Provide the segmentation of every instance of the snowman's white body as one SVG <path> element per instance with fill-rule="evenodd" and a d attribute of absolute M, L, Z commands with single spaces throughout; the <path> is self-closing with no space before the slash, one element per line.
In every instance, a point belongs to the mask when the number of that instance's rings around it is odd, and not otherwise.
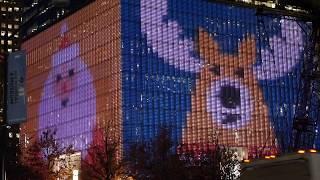
<path fill-rule="evenodd" d="M 96 117 L 96 95 L 93 82 L 93 79 L 86 65 L 79 56 L 80 52 L 79 44 L 73 44 L 61 50 L 52 56 L 52 68 L 44 85 L 44 89 L 42 93 L 41 101 L 39 109 L 39 137 L 43 131 L 47 129 L 56 129 L 56 139 L 65 147 L 72 145 L 75 151 L 85 151 L 91 143 L 93 138 L 93 131 L 95 127 Z M 69 90 L 67 95 L 62 95 L 56 91 L 58 75 L 63 78 L 68 78 L 65 74 L 71 70 L 75 71 L 73 73 L 72 80 L 67 80 L 69 84 Z M 67 102 L 63 105 L 61 97 L 67 98 Z"/>

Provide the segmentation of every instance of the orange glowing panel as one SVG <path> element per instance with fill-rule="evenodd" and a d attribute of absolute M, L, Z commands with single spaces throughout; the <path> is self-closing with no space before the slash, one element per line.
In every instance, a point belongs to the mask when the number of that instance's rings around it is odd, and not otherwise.
<path fill-rule="evenodd" d="M 102 0 L 97 0 L 67 18 L 27 41 L 22 45 L 22 49 L 26 50 L 27 54 L 27 78 L 26 82 L 28 113 L 27 122 L 21 125 L 21 139 L 23 142 L 31 138 L 35 139 L 39 138 L 42 132 L 48 129 L 57 130 L 56 139 L 64 146 L 72 145 L 75 151 L 81 151 L 85 157 L 88 149 L 94 145 L 102 143 L 105 128 L 112 127 L 111 136 L 121 140 L 122 125 L 121 114 L 121 85 L 120 24 L 120 1 L 116 0 L 108 3 Z"/>
<path fill-rule="evenodd" d="M 249 36 L 239 44 L 238 54 L 234 55 L 222 53 L 218 44 L 205 30 L 200 29 L 199 34 L 199 49 L 200 57 L 205 61 L 200 71 L 200 75 L 196 82 L 195 92 L 192 96 L 192 108 L 187 117 L 187 125 L 183 132 L 183 143 L 187 144 L 208 143 L 211 135 L 216 134 L 219 140 L 219 143 L 230 146 L 254 146 L 261 147 L 264 145 L 271 146 L 275 136 L 268 118 L 268 110 L 266 104 L 258 100 L 264 98 L 261 89 L 258 85 L 258 81 L 252 69 L 256 59 L 256 49 L 255 38 Z M 225 108 L 220 111 L 219 108 Z"/>

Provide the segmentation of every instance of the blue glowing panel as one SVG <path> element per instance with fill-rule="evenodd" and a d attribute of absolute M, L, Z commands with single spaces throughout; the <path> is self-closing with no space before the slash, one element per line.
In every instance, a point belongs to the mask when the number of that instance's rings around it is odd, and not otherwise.
<path fill-rule="evenodd" d="M 175 144 L 195 148 L 207 149 L 217 141 L 221 144 L 230 146 L 245 147 L 254 154 L 256 150 L 266 146 L 268 150 L 277 151 L 280 146 L 288 146 L 291 140 L 292 124 L 296 104 L 305 43 L 305 33 L 302 28 L 307 25 L 291 17 L 263 16 L 257 15 L 254 9 L 239 7 L 218 3 L 212 3 L 200 0 L 187 0 L 182 2 L 175 0 L 122 0 L 122 35 L 123 105 L 123 136 L 125 145 L 138 141 L 147 141 L 155 137 L 160 126 L 170 127 Z"/>

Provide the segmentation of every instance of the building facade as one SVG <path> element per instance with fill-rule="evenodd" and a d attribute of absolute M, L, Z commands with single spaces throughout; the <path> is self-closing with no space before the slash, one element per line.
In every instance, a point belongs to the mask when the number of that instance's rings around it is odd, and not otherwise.
<path fill-rule="evenodd" d="M 274 15 L 259 15 L 254 8 L 242 7 L 199 0 L 187 0 L 183 3 L 173 0 L 124 0 L 114 1 L 98 0 L 23 43 L 22 47 L 27 53 L 27 95 L 28 113 L 27 122 L 22 125 L 21 139 L 25 144 L 29 138 L 40 135 L 45 129 L 57 129 L 57 140 L 66 145 L 71 145 L 85 157 L 88 149 L 99 141 L 98 135 L 107 127 L 121 140 L 124 156 L 132 144 L 141 141 L 147 142 L 154 138 L 161 127 L 169 128 L 177 151 L 207 151 L 218 144 L 241 149 L 254 158 L 260 153 L 277 153 L 282 148 L 289 147 L 292 142 L 292 127 L 300 84 L 302 67 L 304 60 L 305 48 L 309 34 L 308 27 L 309 23 L 303 22 L 294 17 Z M 320 138 L 315 136 L 314 146 L 320 149 Z"/>
<path fill-rule="evenodd" d="M 22 39 L 26 39 L 46 29 L 56 22 L 72 13 L 91 2 L 93 0 L 24 0 L 23 3 L 24 4 L 22 24 L 21 33 Z"/>

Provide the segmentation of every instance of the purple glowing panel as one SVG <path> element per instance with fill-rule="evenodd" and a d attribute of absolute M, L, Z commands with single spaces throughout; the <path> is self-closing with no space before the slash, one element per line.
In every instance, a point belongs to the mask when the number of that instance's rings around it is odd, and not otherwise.
<path fill-rule="evenodd" d="M 95 127 L 96 115 L 96 95 L 93 83 L 93 79 L 86 65 L 80 57 L 80 51 L 79 44 L 74 44 L 62 48 L 52 56 L 52 68 L 44 85 L 39 111 L 39 133 L 48 128 L 57 130 L 56 138 L 65 146 L 72 145 L 77 152 L 85 149 L 91 144 L 93 137 L 92 133 Z"/>
<path fill-rule="evenodd" d="M 195 53 L 195 43 L 190 39 L 182 38 L 183 32 L 177 21 L 172 20 L 164 21 L 165 17 L 168 16 L 168 0 L 141 0 L 141 27 L 142 31 L 147 37 L 147 42 L 158 55 L 160 57 L 164 59 L 164 61 L 182 70 L 194 72 L 198 72 L 203 64 L 203 62 L 198 58 L 191 55 Z M 282 19 L 281 22 L 281 35 L 279 36 L 275 35 L 269 38 L 270 48 L 266 48 L 261 50 L 262 63 L 258 66 L 253 67 L 256 72 L 257 77 L 261 80 L 266 79 L 273 79 L 281 77 L 291 70 L 299 61 L 302 50 L 303 36 L 301 28 L 294 20 Z"/>

